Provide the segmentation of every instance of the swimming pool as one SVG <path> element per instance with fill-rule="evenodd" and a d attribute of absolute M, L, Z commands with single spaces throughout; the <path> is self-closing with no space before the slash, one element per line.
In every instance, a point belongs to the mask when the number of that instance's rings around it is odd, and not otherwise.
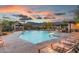
<path fill-rule="evenodd" d="M 26 31 L 22 33 L 19 37 L 20 38 L 27 41 L 32 43 L 35 44 L 49 40 L 57 39 L 59 37 L 55 35 L 51 35 L 48 31 L 36 31 L 30 30 L 32 31 Z M 53 34 L 54 34 L 54 33 L 53 32 Z"/>

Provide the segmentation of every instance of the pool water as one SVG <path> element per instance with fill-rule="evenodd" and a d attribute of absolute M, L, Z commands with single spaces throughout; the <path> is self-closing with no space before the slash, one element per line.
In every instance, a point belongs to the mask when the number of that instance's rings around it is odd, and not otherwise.
<path fill-rule="evenodd" d="M 25 40 L 34 44 L 40 43 L 45 41 L 50 40 L 57 39 L 58 37 L 59 36 L 51 35 L 50 34 L 48 31 L 35 31 L 31 30 L 33 31 L 27 31 L 23 32 L 20 36 L 21 39 Z"/>

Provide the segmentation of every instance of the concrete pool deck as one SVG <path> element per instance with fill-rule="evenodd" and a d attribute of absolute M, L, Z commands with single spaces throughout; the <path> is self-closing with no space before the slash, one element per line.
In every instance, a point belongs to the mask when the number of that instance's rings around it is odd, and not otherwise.
<path fill-rule="evenodd" d="M 41 49 L 39 48 L 44 47 L 50 45 L 51 43 L 55 43 L 55 41 L 51 40 L 52 41 L 47 41 L 36 44 L 33 44 L 27 41 L 23 40 L 18 37 L 22 32 L 23 31 L 17 31 L 19 32 L 15 32 L 9 35 L 1 36 L 1 38 L 5 41 L 6 45 L 7 46 L 1 47 L 0 48 L 0 53 L 38 53 L 38 49 Z M 70 33 L 74 35 L 75 34 L 77 33 Z M 79 34 L 78 32 L 77 35 Z M 57 41 L 57 40 L 56 39 L 56 41 Z"/>
<path fill-rule="evenodd" d="M 7 46 L 3 47 L 0 48 L 0 53 L 38 53 L 38 49 L 40 49 L 40 48 L 48 45 L 51 41 L 47 41 L 36 44 L 33 44 L 27 41 L 23 40 L 18 37 L 22 32 L 23 31 L 17 31 L 19 32 L 15 32 L 9 35 L 1 36 L 1 37 L 5 42 Z"/>

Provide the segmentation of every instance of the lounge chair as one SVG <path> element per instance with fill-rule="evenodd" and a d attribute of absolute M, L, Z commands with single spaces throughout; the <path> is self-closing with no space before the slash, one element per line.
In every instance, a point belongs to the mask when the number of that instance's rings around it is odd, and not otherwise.
<path fill-rule="evenodd" d="M 70 46 L 74 45 L 75 43 L 69 40 L 61 40 L 60 43 Z"/>
<path fill-rule="evenodd" d="M 79 39 L 75 37 L 71 38 L 69 38 L 65 40 L 70 42 L 74 43 L 78 43 L 79 41 Z"/>
<path fill-rule="evenodd" d="M 59 42 L 56 43 L 52 45 L 52 49 L 56 50 L 55 51 L 63 53 L 64 52 L 68 51 L 70 49 L 71 48 L 61 43 L 57 43 Z"/>
<path fill-rule="evenodd" d="M 77 44 L 73 46 L 72 52 L 77 53 L 79 53 L 79 43 L 77 43 Z"/>

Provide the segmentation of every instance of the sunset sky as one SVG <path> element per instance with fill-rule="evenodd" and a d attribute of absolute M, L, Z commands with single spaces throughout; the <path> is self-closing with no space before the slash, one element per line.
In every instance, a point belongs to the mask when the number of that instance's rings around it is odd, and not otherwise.
<path fill-rule="evenodd" d="M 75 5 L 39 5 L 37 6 L 27 6 L 30 8 L 35 11 L 51 11 L 55 13 L 66 13 L 66 15 L 65 16 L 69 18 L 72 18 L 74 14 L 73 14 L 72 10 L 73 11 L 78 7 Z"/>
<path fill-rule="evenodd" d="M 35 11 L 49 11 L 62 12 L 67 12 L 73 10 L 78 6 L 74 5 L 23 5 L 23 7 L 28 8 L 26 7 L 30 8 Z M 0 5 L 0 8 L 6 8 L 6 9 L 11 5 Z M 14 6 L 16 6 L 15 4 Z"/>
<path fill-rule="evenodd" d="M 73 18 L 73 12 L 71 12 L 77 8 L 77 6 L 75 5 L 18 5 L 20 6 L 15 5 L 11 6 L 13 5 L 1 5 L 0 8 L 0 16 L 4 15 L 4 13 L 9 14 L 10 17 L 10 14 L 14 14 L 19 13 L 21 14 L 30 16 L 30 14 L 42 14 L 47 15 L 48 14 L 53 15 L 55 13 L 66 13 L 65 17 L 69 18 Z"/>

